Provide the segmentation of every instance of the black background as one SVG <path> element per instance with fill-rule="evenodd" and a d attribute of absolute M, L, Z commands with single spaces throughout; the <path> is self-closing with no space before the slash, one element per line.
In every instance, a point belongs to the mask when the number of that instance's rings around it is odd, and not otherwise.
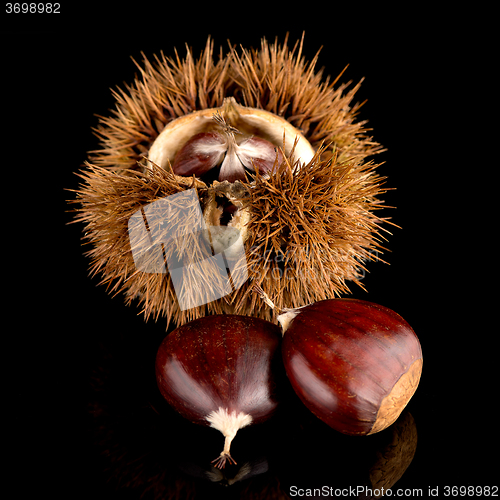
<path fill-rule="evenodd" d="M 498 461 L 496 340 L 499 330 L 493 300 L 492 224 L 488 223 L 487 190 L 493 163 L 478 162 L 478 154 L 487 147 L 475 134 L 484 125 L 480 113 L 491 109 L 486 77 L 490 45 L 481 28 L 489 13 L 437 13 L 418 10 L 368 12 L 357 6 L 343 10 L 310 6 L 281 6 L 275 11 L 264 5 L 155 6 L 143 2 L 103 13 L 102 7 L 63 3 L 59 17 L 3 16 L 2 47 L 4 129 L 2 163 L 5 237 L 3 247 L 6 290 L 4 297 L 6 378 L 5 408 L 13 423 L 5 432 L 13 447 L 11 480 L 23 499 L 28 484 L 55 498 L 139 498 L 163 459 L 173 471 L 181 439 L 190 458 L 219 450 L 222 437 L 211 430 L 194 428 L 169 411 L 163 422 L 151 408 L 160 408 L 152 371 L 156 348 L 166 332 L 162 321 L 146 323 L 134 307 L 124 307 L 122 296 L 112 297 L 87 274 L 88 262 L 82 255 L 80 227 L 72 224 L 66 201 L 79 183 L 75 173 L 98 144 L 91 130 L 113 105 L 110 89 L 132 81 L 137 71 L 132 61 L 161 51 L 171 56 L 175 46 L 183 56 L 186 42 L 199 54 L 209 33 L 218 45 L 227 46 L 227 42 L 258 47 L 261 37 L 297 40 L 305 30 L 305 53 L 311 58 L 322 45 L 318 66 L 334 77 L 349 63 L 342 81 L 365 79 L 356 100 L 367 100 L 359 118 L 368 119 L 375 139 L 386 147 L 380 172 L 388 177 L 387 204 L 398 208 L 387 212 L 402 229 L 394 229 L 387 244 L 391 251 L 383 257 L 391 264 L 372 263 L 363 282 L 369 292 L 352 287 L 353 296 L 386 305 L 399 313 L 411 324 L 421 340 L 425 360 L 421 383 L 408 408 L 416 423 L 419 444 L 411 465 L 394 488 L 431 488 L 449 486 L 485 486 L 498 484 Z M 242 432 L 241 445 L 268 450 L 276 465 L 257 483 L 263 492 L 276 475 L 286 485 L 292 425 L 276 423 Z M 318 437 L 296 462 L 341 461 L 345 442 L 320 425 Z M 292 405 L 280 418 L 309 422 L 307 415 Z M 312 489 L 308 466 L 290 484 Z M 237 495 L 228 487 L 225 496 Z M 330 475 L 319 486 L 333 481 Z"/>

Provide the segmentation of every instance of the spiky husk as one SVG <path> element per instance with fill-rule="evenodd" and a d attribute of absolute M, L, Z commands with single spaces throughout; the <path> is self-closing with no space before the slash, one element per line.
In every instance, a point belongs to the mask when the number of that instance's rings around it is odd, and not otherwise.
<path fill-rule="evenodd" d="M 346 91 L 349 84 L 337 85 L 315 70 L 317 56 L 307 63 L 302 55 L 302 41 L 289 50 L 287 42 L 271 44 L 263 40 L 260 50 L 230 49 L 226 57 L 220 50 L 218 61 L 214 61 L 213 44 L 210 39 L 197 61 L 188 48 L 186 58 L 169 59 L 162 55 L 153 63 L 145 58 L 134 84 L 115 92 L 116 108 L 109 117 L 102 117 L 97 131 L 103 148 L 91 154 L 91 163 L 79 174 L 84 182 L 76 193 L 80 205 L 76 220 L 86 223 L 85 238 L 92 247 L 87 253 L 91 260 L 91 275 L 100 274 L 111 293 L 125 292 L 128 302 L 138 298 L 146 318 L 161 317 L 179 324 L 207 314 L 222 313 L 248 314 L 270 319 L 273 314 L 251 290 L 258 283 L 279 308 L 299 306 L 348 292 L 346 281 L 360 282 L 364 262 L 371 259 L 374 250 L 381 250 L 381 220 L 374 211 L 382 206 L 378 196 L 384 192 L 383 179 L 375 173 L 377 165 L 366 160 L 383 149 L 367 135 L 364 122 L 354 121 L 360 105 L 351 105 L 359 84 Z M 246 246 L 249 280 L 244 286 L 223 298 L 187 311 L 180 311 L 169 275 L 139 272 L 135 267 L 128 236 L 128 220 L 140 207 L 191 187 L 197 190 L 202 206 L 213 188 L 191 178 L 180 179 L 171 172 L 152 165 L 145 174 L 141 164 L 152 143 L 168 122 L 194 110 L 221 106 L 224 98 L 232 95 L 241 104 L 266 110 L 282 116 L 303 132 L 317 151 L 315 158 L 298 173 L 292 153 L 269 179 L 255 175 L 252 187 L 244 182 L 242 202 L 251 212 Z"/>

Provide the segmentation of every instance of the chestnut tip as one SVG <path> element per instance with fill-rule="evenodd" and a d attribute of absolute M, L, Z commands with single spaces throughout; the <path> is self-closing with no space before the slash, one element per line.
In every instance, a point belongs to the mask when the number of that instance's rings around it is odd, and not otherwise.
<path fill-rule="evenodd" d="M 225 468 L 226 462 L 230 462 L 228 463 L 232 465 L 237 465 L 237 462 L 231 457 L 230 453 L 228 453 L 222 452 L 219 457 L 218 457 L 210 462 L 216 467 L 216 468 L 221 469 Z"/>

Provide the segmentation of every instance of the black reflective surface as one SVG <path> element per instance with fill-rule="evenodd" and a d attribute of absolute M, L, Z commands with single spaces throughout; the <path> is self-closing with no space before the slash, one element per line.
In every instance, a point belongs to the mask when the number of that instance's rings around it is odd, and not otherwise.
<path fill-rule="evenodd" d="M 93 373 L 93 396 L 90 407 L 90 438 L 101 455 L 100 461 L 112 465 L 112 483 L 125 484 L 138 492 L 148 491 L 150 498 L 163 498 L 166 492 L 187 496 L 191 490 L 199 497 L 212 492 L 224 497 L 238 494 L 240 498 L 286 498 L 286 494 L 308 489 L 320 489 L 322 496 L 326 492 L 356 488 L 356 497 L 366 498 L 361 494 L 393 486 L 412 463 L 417 449 L 417 425 L 410 411 L 406 411 L 394 426 L 384 432 L 365 439 L 348 438 L 333 431 L 309 413 L 292 393 L 282 394 L 282 406 L 271 422 L 240 430 L 234 441 L 233 456 L 237 461 L 237 465 L 220 470 L 210 465 L 214 452 L 220 448 L 223 438 L 219 432 L 188 423 L 173 412 L 159 395 L 147 364 L 147 355 L 139 363 L 137 346 L 132 351 L 126 352 L 127 340 L 122 338 L 120 353 L 116 348 L 116 343 L 109 349 L 104 348 L 101 353 L 105 360 Z"/>
<path fill-rule="evenodd" d="M 472 497 L 472 488 L 498 485 L 497 451 L 498 446 L 496 340 L 499 325 L 488 297 L 496 292 L 480 282 L 490 277 L 487 252 L 491 232 L 479 230 L 477 196 L 469 165 L 457 151 L 465 146 L 458 125 L 456 88 L 464 73 L 458 57 L 461 36 L 453 31 L 444 45 L 431 28 L 432 50 L 421 44 L 422 28 L 395 25 L 381 31 L 374 23 L 358 29 L 352 23 L 341 39 L 317 28 L 317 23 L 284 29 L 266 23 L 259 31 L 224 24 L 224 29 L 166 31 L 153 35 L 147 27 L 109 32 L 12 32 L 4 36 L 4 74 L 10 75 L 7 97 L 15 107 L 10 119 L 12 140 L 5 152 L 13 155 L 8 175 L 24 179 L 32 195 L 23 197 L 31 211 L 29 251 L 15 270 L 28 270 L 8 294 L 24 307 L 16 315 L 23 328 L 8 333 L 15 345 L 5 351 L 15 392 L 7 404 L 15 425 L 7 437 L 14 443 L 16 487 L 22 493 L 34 476 L 38 491 L 51 492 L 53 498 L 131 499 L 190 498 L 297 498 L 314 495 L 371 498 L 383 487 L 411 498 L 464 491 Z M 392 250 L 382 257 L 391 264 L 372 263 L 363 282 L 369 293 L 353 288 L 353 296 L 392 307 L 412 325 L 422 344 L 424 363 L 421 384 L 402 417 L 385 432 L 364 438 L 349 438 L 336 433 L 309 414 L 292 394 L 286 394 L 280 413 L 266 424 L 241 430 L 232 446 L 238 465 L 219 472 L 209 466 L 222 444 L 222 435 L 215 430 L 191 425 L 172 411 L 160 397 L 154 381 L 154 357 L 166 330 L 161 321 L 145 323 L 134 307 L 125 307 L 121 296 L 111 298 L 95 279 L 89 279 L 80 243 L 81 227 L 66 225 L 72 215 L 63 213 L 70 193 L 62 190 L 78 186 L 77 170 L 97 143 L 90 130 L 113 103 L 109 89 L 132 79 L 136 70 L 130 58 L 162 50 L 170 54 L 174 45 L 182 52 L 185 41 L 200 50 L 209 31 L 222 46 L 228 37 L 235 43 L 258 46 L 261 35 L 298 37 L 305 28 L 308 58 L 323 44 L 319 65 L 334 77 L 350 62 L 345 80 L 365 78 L 358 100 L 370 99 L 361 112 L 361 119 L 368 119 L 375 139 L 388 148 L 381 171 L 396 190 L 387 193 L 385 203 L 399 207 L 386 213 L 404 229 L 393 229 L 386 245 Z"/>

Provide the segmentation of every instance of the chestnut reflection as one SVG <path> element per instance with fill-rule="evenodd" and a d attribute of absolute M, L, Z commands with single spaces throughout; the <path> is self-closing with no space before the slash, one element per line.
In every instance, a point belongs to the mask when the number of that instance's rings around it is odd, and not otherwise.
<path fill-rule="evenodd" d="M 190 476 L 215 483 L 224 487 L 232 486 L 238 483 L 259 475 L 268 472 L 269 468 L 268 459 L 264 456 L 251 459 L 242 464 L 238 464 L 222 469 L 213 466 L 207 467 L 206 462 L 203 464 L 188 460 L 179 464 L 179 469 Z"/>
<path fill-rule="evenodd" d="M 417 428 L 414 419 L 409 411 L 405 411 L 400 418 L 392 428 L 387 430 L 387 436 L 384 436 L 384 444 L 377 449 L 376 454 L 376 460 L 370 468 L 370 483 L 374 489 L 387 489 L 392 488 L 403 475 L 411 463 L 415 454 L 417 446 Z"/>
<path fill-rule="evenodd" d="M 282 464 L 280 468 L 279 475 L 283 490 L 297 497 L 300 493 L 310 498 L 323 498 L 327 495 L 334 496 L 335 491 L 339 493 L 349 491 L 350 498 L 378 498 L 383 491 L 392 488 L 403 475 L 413 460 L 417 445 L 417 433 L 415 421 L 408 410 L 404 410 L 400 417 L 392 426 L 377 434 L 365 437 L 343 435 L 331 429 L 318 419 L 302 415 L 287 431 L 294 438 L 282 443 Z"/>
<path fill-rule="evenodd" d="M 228 465 L 223 472 L 211 466 L 213 449 L 220 445 L 220 435 L 209 428 L 192 424 L 172 409 L 158 391 L 152 366 L 158 339 L 146 338 L 140 343 L 135 336 L 116 333 L 115 337 L 101 342 L 101 352 L 95 355 L 98 362 L 94 372 L 89 413 L 93 445 L 87 458 L 103 476 L 93 499 L 136 498 L 155 500 L 170 498 L 208 498 L 213 495 L 219 498 L 260 499 L 289 499 L 291 486 L 308 488 L 328 486 L 335 488 L 363 485 L 375 489 L 393 487 L 411 463 L 416 447 L 417 437 L 415 423 L 407 409 L 390 428 L 371 436 L 359 437 L 340 434 L 312 415 L 292 392 L 283 394 L 285 404 L 272 419 L 259 426 L 244 428 L 234 444 L 234 452 L 238 454 L 238 465 Z"/>

